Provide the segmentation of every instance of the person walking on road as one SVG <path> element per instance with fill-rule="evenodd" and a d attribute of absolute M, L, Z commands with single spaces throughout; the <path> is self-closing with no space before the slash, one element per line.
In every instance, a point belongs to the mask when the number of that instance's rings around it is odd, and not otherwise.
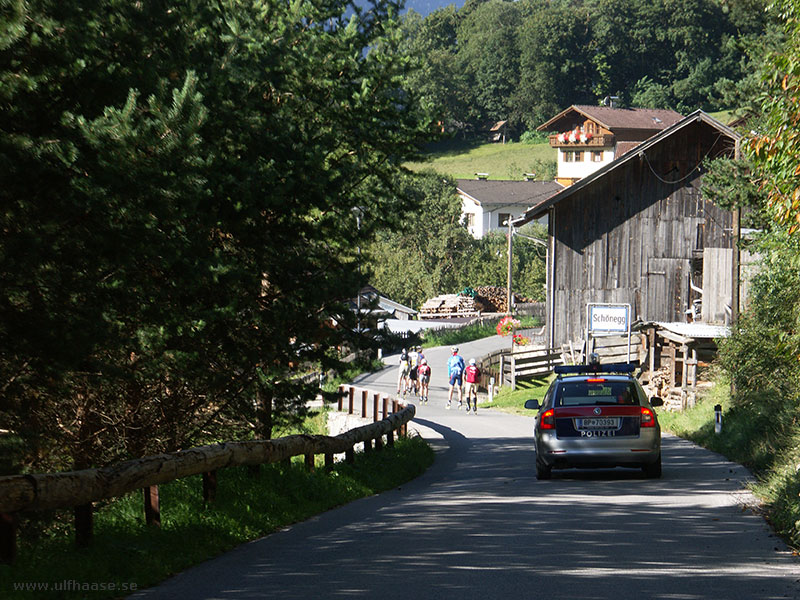
<path fill-rule="evenodd" d="M 418 369 L 418 373 L 420 386 L 420 396 L 422 404 L 428 404 L 428 399 L 429 385 L 431 374 L 431 368 L 428 364 L 426 359 L 423 357 L 420 362 L 420 365 Z"/>
<path fill-rule="evenodd" d="M 409 389 L 413 389 L 414 394 L 418 396 L 419 395 L 418 384 L 418 369 L 420 356 L 416 346 L 412 346 L 408 354 L 409 362 L 409 372 L 408 376 L 409 382 Z"/>
<path fill-rule="evenodd" d="M 469 414 L 470 410 L 470 399 L 472 396 L 472 410 L 473 414 L 477 414 L 477 389 L 481 379 L 481 372 L 476 363 L 476 359 L 472 358 L 469 361 L 469 366 L 466 367 L 464 375 L 465 385 L 466 409 Z"/>
<path fill-rule="evenodd" d="M 457 388 L 457 393 L 459 404 L 459 409 L 463 406 L 462 387 L 462 379 L 465 366 L 464 360 L 458 353 L 458 347 L 452 347 L 452 355 L 448 361 L 447 365 L 448 369 L 449 385 L 448 400 L 445 408 L 450 410 L 454 388 Z"/>
<path fill-rule="evenodd" d="M 400 395 L 402 387 L 402 393 L 405 395 L 409 383 L 408 378 L 410 366 L 409 357 L 405 348 L 403 348 L 399 360 L 399 366 L 397 390 L 397 394 Z"/>

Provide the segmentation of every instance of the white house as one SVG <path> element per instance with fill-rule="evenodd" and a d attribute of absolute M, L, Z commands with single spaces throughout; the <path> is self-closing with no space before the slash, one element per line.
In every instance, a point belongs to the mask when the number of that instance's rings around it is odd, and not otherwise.
<path fill-rule="evenodd" d="M 559 132 L 549 137 L 551 147 L 557 148 L 557 181 L 565 186 L 569 186 L 593 173 L 626 153 L 644 141 L 678 122 L 683 118 L 679 113 L 669 110 L 632 108 L 626 109 L 604 106 L 574 105 L 539 126 L 536 130 Z"/>
<path fill-rule="evenodd" d="M 479 239 L 492 230 L 505 230 L 509 219 L 518 218 L 530 208 L 540 203 L 564 188 L 560 183 L 551 181 L 490 180 L 482 179 L 457 179 L 457 190 L 462 202 L 462 218 L 472 236 Z"/>

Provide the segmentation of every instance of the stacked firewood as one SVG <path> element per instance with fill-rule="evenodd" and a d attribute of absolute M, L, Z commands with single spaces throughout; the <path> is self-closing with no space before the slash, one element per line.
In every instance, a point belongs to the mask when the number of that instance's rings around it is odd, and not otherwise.
<path fill-rule="evenodd" d="M 475 299 L 470 296 L 464 296 L 456 294 L 447 294 L 434 297 L 426 301 L 420 309 L 420 314 L 425 315 L 470 314 L 478 311 L 476 304 Z"/>
<path fill-rule="evenodd" d="M 507 289 L 495 286 L 480 286 L 475 289 L 476 295 L 475 299 L 480 308 L 483 312 L 498 313 L 507 311 Z"/>
<path fill-rule="evenodd" d="M 470 314 L 479 312 L 492 313 L 507 313 L 507 288 L 496 286 L 480 286 L 473 289 L 469 288 L 460 294 L 449 294 L 437 296 L 426 301 L 420 309 L 420 314 L 425 315 Z M 514 300 L 518 303 L 532 301 L 515 293 Z"/>

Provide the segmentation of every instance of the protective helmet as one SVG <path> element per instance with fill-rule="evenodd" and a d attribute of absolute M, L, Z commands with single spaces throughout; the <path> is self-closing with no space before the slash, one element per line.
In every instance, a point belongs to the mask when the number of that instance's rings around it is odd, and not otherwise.
<path fill-rule="evenodd" d="M 455 354 L 458 352 L 458 348 L 454 346 L 451 349 L 452 353 Z"/>
<path fill-rule="evenodd" d="M 427 364 L 427 361 L 424 357 L 421 361 L 421 364 Z"/>
<path fill-rule="evenodd" d="M 469 361 L 470 366 L 471 365 L 475 365 L 476 364 L 476 360 L 475 358 L 471 358 Z"/>

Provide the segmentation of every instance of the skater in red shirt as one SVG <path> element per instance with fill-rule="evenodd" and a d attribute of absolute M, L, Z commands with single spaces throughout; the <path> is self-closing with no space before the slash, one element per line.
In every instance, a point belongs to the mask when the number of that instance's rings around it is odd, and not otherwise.
<path fill-rule="evenodd" d="M 473 414 L 477 414 L 477 389 L 481 379 L 481 370 L 477 367 L 475 358 L 470 358 L 469 364 L 465 370 L 465 383 L 466 407 L 468 414 L 470 411 L 470 398 L 472 398 L 472 410 Z"/>

